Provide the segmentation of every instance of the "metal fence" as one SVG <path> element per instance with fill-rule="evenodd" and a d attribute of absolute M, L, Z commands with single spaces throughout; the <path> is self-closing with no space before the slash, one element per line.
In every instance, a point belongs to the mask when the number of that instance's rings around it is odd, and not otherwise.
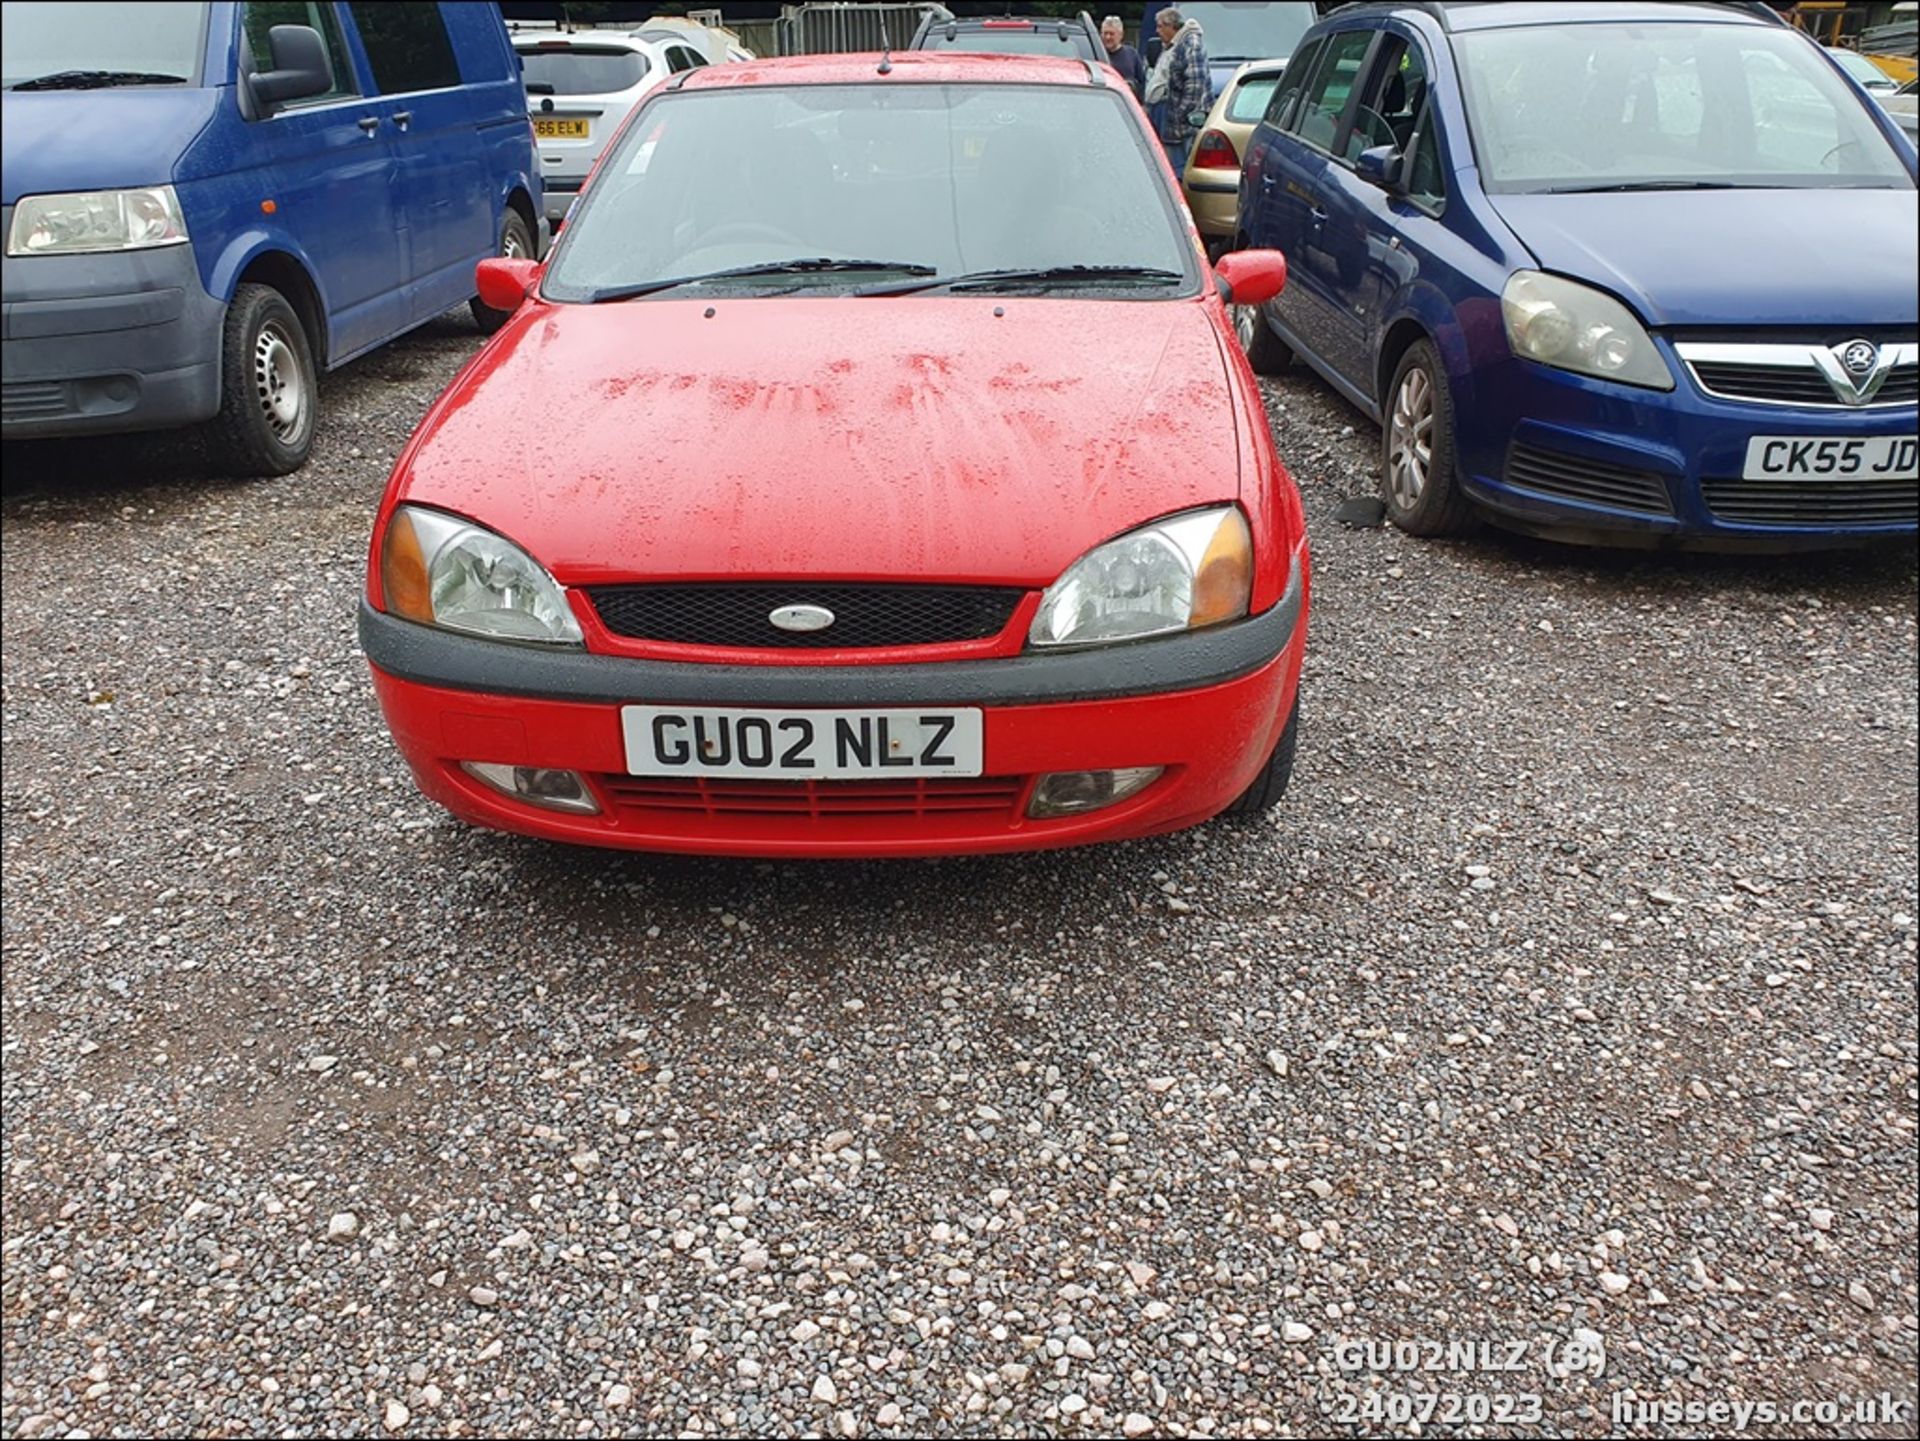
<path fill-rule="evenodd" d="M 937 19 L 951 18 L 949 11 L 939 3 L 844 3 L 840 0 L 820 0 L 816 2 L 785 6 L 777 27 L 778 54 L 785 55 L 874 52 L 887 48 L 902 48 L 909 42 L 924 17 L 930 14 Z"/>

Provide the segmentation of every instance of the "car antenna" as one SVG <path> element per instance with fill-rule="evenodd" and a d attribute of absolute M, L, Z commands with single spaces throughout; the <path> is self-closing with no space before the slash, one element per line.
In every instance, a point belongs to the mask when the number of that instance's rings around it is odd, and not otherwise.
<path fill-rule="evenodd" d="M 890 43 L 888 35 L 884 10 L 878 17 L 880 24 L 882 43 L 882 53 L 880 62 L 876 72 L 881 75 L 890 74 L 893 68 L 890 56 Z"/>

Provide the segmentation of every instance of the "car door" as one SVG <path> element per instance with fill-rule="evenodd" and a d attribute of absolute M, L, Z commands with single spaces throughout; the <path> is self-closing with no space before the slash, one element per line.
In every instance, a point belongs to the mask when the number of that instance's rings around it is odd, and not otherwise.
<path fill-rule="evenodd" d="M 1347 120 L 1321 170 L 1321 239 L 1314 248 L 1312 280 L 1319 286 L 1323 312 L 1319 354 L 1329 367 L 1369 400 L 1375 390 L 1373 355 L 1378 313 L 1405 259 L 1399 227 L 1404 217 L 1387 192 L 1361 178 L 1355 168 L 1361 152 L 1381 146 L 1404 156 L 1427 93 L 1430 70 L 1424 54 L 1411 35 L 1388 28 L 1378 32 L 1349 102 Z"/>
<path fill-rule="evenodd" d="M 1448 204 L 1449 142 L 1443 131 L 1440 110 L 1432 101 L 1432 67 L 1420 41 L 1410 35 L 1385 35 L 1375 70 L 1379 80 L 1356 118 L 1355 133 L 1363 136 L 1364 144 L 1391 144 L 1400 157 L 1394 175 L 1394 188 L 1384 190 L 1354 179 L 1353 211 L 1365 234 L 1365 274 L 1354 299 L 1361 328 L 1361 347 L 1353 383 L 1372 398 L 1377 388 L 1377 358 L 1388 308 L 1422 268 L 1445 263 L 1453 247 L 1441 218 Z"/>
<path fill-rule="evenodd" d="M 484 154 L 441 5 L 421 0 L 364 0 L 347 6 L 374 82 L 384 101 L 397 159 L 400 186 L 399 219 L 405 231 L 406 265 L 412 319 L 424 320 L 472 295 L 474 263 L 496 247 L 494 198 L 487 183 Z"/>
<path fill-rule="evenodd" d="M 1242 167 L 1238 205 L 1239 226 L 1252 246 L 1285 250 L 1299 237 L 1281 232 L 1283 221 L 1274 203 L 1285 157 L 1279 152 L 1292 141 L 1286 132 L 1300 94 L 1317 65 L 1323 42 L 1314 39 L 1292 58 L 1248 144 Z"/>
<path fill-rule="evenodd" d="M 1303 91 L 1276 157 L 1283 161 L 1275 175 L 1262 179 L 1289 264 L 1289 281 L 1277 304 L 1278 317 L 1311 364 L 1339 374 L 1336 360 L 1349 328 L 1339 292 L 1343 261 L 1337 250 L 1352 237 L 1327 229 L 1336 182 L 1337 154 L 1349 130 L 1349 111 L 1376 32 L 1352 28 L 1329 35 L 1313 75 Z"/>
<path fill-rule="evenodd" d="M 346 41 L 336 5 L 305 0 L 250 0 L 240 7 L 239 63 L 255 74 L 272 68 L 269 32 L 278 25 L 308 25 L 321 35 L 331 63 L 334 85 L 324 94 L 289 102 L 248 120 L 248 133 L 258 150 L 263 176 L 261 209 L 311 262 L 327 313 L 329 361 L 335 361 L 372 345 L 406 324 L 408 298 L 402 284 L 403 260 L 395 210 L 397 158 L 370 84 Z"/>

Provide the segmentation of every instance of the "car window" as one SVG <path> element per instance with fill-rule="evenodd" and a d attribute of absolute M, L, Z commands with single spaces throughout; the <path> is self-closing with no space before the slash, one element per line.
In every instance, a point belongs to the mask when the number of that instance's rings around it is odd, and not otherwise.
<path fill-rule="evenodd" d="M 1477 163 L 1488 188 L 1496 193 L 1610 189 L 1698 184 L 1758 188 L 1862 187 L 1912 189 L 1913 183 L 1894 141 L 1880 131 L 1868 106 L 1800 34 L 1782 27 L 1735 23 L 1522 25 L 1455 36 L 1455 43 Z"/>
<path fill-rule="evenodd" d="M 1323 47 L 1323 41 L 1315 40 L 1293 58 L 1271 100 L 1265 116 L 1265 123 L 1284 129 L 1290 127 L 1291 113 L 1305 85 L 1306 80 L 1313 72 Z"/>
<path fill-rule="evenodd" d="M 1423 107 L 1412 136 L 1412 147 L 1404 163 L 1403 182 L 1408 198 L 1426 209 L 1437 212 L 1445 207 L 1445 176 L 1437 134 L 1437 118 L 1429 102 Z"/>
<path fill-rule="evenodd" d="M 934 277 L 1058 267 L 1127 267 L 1168 273 L 1122 279 L 1115 294 L 1148 299 L 1192 291 L 1193 251 L 1182 207 L 1159 173 L 1160 158 L 1124 89 L 1055 85 L 854 83 L 656 92 L 628 124 L 567 226 L 547 272 L 542 292 L 557 300 L 582 300 L 602 290 L 801 259 L 815 270 L 721 282 L 746 294 L 863 287 L 910 278 L 818 270 L 819 261 L 860 260 L 928 268 Z"/>
<path fill-rule="evenodd" d="M 1306 89 L 1294 129 L 1302 140 L 1322 150 L 1331 151 L 1361 66 L 1373 39 L 1373 31 L 1356 30 L 1337 33 L 1328 42 L 1315 78 Z"/>
<path fill-rule="evenodd" d="M 365 48 L 376 86 L 383 95 L 455 87 L 462 82 L 439 5 L 421 0 L 366 0 L 348 6 Z"/>
<path fill-rule="evenodd" d="M 1350 162 L 1367 148 L 1387 146 L 1403 153 L 1412 139 L 1416 119 L 1427 95 L 1428 71 L 1421 48 L 1398 34 L 1385 33 L 1371 65 L 1344 152 Z"/>
<path fill-rule="evenodd" d="M 665 56 L 670 73 L 680 73 L 693 68 L 691 54 L 681 46 L 673 45 L 665 47 Z"/>
<path fill-rule="evenodd" d="M 520 48 L 524 84 L 530 93 L 561 96 L 616 94 L 642 84 L 650 69 L 648 58 L 638 51 L 612 47 L 592 48 L 572 47 L 562 44 L 552 48 Z"/>
<path fill-rule="evenodd" d="M 1225 119 L 1241 124 L 1257 124 L 1266 112 L 1278 88 L 1280 79 L 1278 75 L 1269 74 L 1251 77 L 1241 83 L 1234 91 L 1228 102 Z"/>
<path fill-rule="evenodd" d="M 279 108 L 286 109 L 327 102 L 358 94 L 359 87 L 333 4 L 303 0 L 251 0 L 242 7 L 242 30 L 256 71 L 264 72 L 272 67 L 269 38 L 272 27 L 284 25 L 310 26 L 322 36 L 331 64 L 334 84 L 323 94 L 302 98 Z"/>

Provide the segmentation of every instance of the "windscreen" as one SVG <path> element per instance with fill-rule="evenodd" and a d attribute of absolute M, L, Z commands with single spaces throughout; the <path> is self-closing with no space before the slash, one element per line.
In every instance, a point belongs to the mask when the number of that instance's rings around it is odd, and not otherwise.
<path fill-rule="evenodd" d="M 1213 59 L 1258 59 L 1290 57 L 1303 34 L 1319 17 L 1314 3 L 1198 3 L 1178 5 L 1182 17 L 1200 23 L 1208 56 Z"/>
<path fill-rule="evenodd" d="M 1799 34 L 1772 25 L 1654 23 L 1531 26 L 1455 36 L 1478 164 L 1489 191 L 1529 192 L 1697 185 L 1763 188 L 1911 188 L 1906 169 L 1859 99 Z"/>
<path fill-rule="evenodd" d="M 92 84 L 111 84 L 111 76 L 127 77 L 125 83 L 167 83 L 160 77 L 171 77 L 179 83 L 197 83 L 200 72 L 207 5 L 169 0 L 143 0 L 139 3 L 63 3 L 17 3 L 0 4 L 0 82 L 5 88 L 80 72 L 95 72 Z"/>
<path fill-rule="evenodd" d="M 1140 123 L 1115 90 L 1068 86 L 899 84 L 758 86 L 658 95 L 629 123 L 564 232 L 542 289 L 552 300 L 588 299 L 607 289 L 789 261 L 877 260 L 913 268 L 919 278 L 1065 266 L 1130 267 L 1171 273 L 1172 285 L 1185 286 L 1193 276 L 1191 246 Z M 826 273 L 743 280 L 746 290 L 872 286 L 875 276 Z"/>
<path fill-rule="evenodd" d="M 560 96 L 617 94 L 640 84 L 649 69 L 646 55 L 622 48 L 561 48 L 547 49 L 531 48 L 519 50 L 523 71 L 523 81 L 529 93 Z"/>

